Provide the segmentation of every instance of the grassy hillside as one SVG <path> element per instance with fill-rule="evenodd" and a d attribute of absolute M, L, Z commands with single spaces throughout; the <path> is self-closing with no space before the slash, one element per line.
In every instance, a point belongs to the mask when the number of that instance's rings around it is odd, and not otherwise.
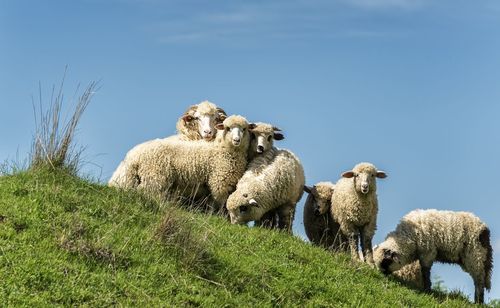
<path fill-rule="evenodd" d="M 353 265 L 345 255 L 332 255 L 297 238 L 279 232 L 231 225 L 221 218 L 188 212 L 152 201 L 133 193 L 127 193 L 82 180 L 63 172 L 42 170 L 0 177 L 0 305 L 84 305 L 213 306 L 366 306 L 436 306 L 463 307 L 471 304 L 463 299 L 453 299 L 445 294 L 421 294 L 404 287 L 364 265 Z"/>

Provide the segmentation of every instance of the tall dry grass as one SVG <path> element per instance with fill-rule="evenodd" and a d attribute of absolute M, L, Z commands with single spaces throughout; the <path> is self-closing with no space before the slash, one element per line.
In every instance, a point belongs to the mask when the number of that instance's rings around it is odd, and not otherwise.
<path fill-rule="evenodd" d="M 33 98 L 33 108 L 36 128 L 32 144 L 29 169 L 34 169 L 42 167 L 48 167 L 52 169 L 64 169 L 75 174 L 77 173 L 81 164 L 81 155 L 84 147 L 76 147 L 74 141 L 75 133 L 80 120 L 84 112 L 88 106 L 93 96 L 99 88 L 98 82 L 93 81 L 89 83 L 81 95 L 77 98 L 74 110 L 68 120 L 62 118 L 62 109 L 65 98 L 63 92 L 66 73 L 65 73 L 58 89 L 53 85 L 50 101 L 48 107 L 44 108 L 42 97 L 42 88 L 39 84 L 39 96 L 38 109 Z M 75 98 L 80 89 L 80 85 L 78 85 L 75 94 Z"/>

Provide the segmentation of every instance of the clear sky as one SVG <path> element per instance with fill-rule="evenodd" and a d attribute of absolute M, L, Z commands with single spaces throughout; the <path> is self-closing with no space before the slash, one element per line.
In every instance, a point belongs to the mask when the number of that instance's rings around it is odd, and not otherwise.
<path fill-rule="evenodd" d="M 472 211 L 491 227 L 496 263 L 492 290 L 485 298 L 500 298 L 500 203 L 498 199 L 500 166 L 500 3 L 494 0 L 472 1 L 388 0 L 170 1 L 148 0 L 12 1 L 0 0 L 0 161 L 26 158 L 34 128 L 31 95 L 38 96 L 38 82 L 42 83 L 44 100 L 49 101 L 51 86 L 61 80 L 65 65 L 69 66 L 65 92 L 68 98 L 72 97 L 78 81 L 84 85 L 93 80 L 101 80 L 102 87 L 84 115 L 77 137 L 79 143 L 87 147 L 85 171 L 106 181 L 129 149 L 142 141 L 174 134 L 176 120 L 186 107 L 208 98 L 231 114 L 242 114 L 252 121 L 269 122 L 283 129 L 287 138 L 278 145 L 295 151 L 304 164 L 308 184 L 337 179 L 341 173 L 361 161 L 369 161 L 388 173 L 389 178 L 379 181 L 379 211 L 376 243 L 380 242 L 404 214 L 417 207 Z M 472 279 L 457 266 L 441 265 L 433 267 L 433 275 L 439 275 L 447 287 L 473 293 Z M 300 202 L 294 227 L 295 235 L 304 236 Z"/>

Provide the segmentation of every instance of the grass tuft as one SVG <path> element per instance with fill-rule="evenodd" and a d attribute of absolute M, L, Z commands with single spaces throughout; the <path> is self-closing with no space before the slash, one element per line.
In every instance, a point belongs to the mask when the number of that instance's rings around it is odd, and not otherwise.
<path fill-rule="evenodd" d="M 33 105 L 36 129 L 32 144 L 32 149 L 30 157 L 30 169 L 36 169 L 46 167 L 53 169 L 63 169 L 68 171 L 73 174 L 77 173 L 80 168 L 82 148 L 77 149 L 74 144 L 74 137 L 78 124 L 92 97 L 98 89 L 98 82 L 90 82 L 78 99 L 75 108 L 68 121 L 62 121 L 61 116 L 64 99 L 63 89 L 66 73 L 66 71 L 58 89 L 53 85 L 50 102 L 48 108 L 44 109 L 42 98 L 42 88 L 39 84 L 39 104 L 38 111 L 33 100 Z M 78 86 L 76 92 L 78 92 L 80 86 Z"/>
<path fill-rule="evenodd" d="M 200 233 L 195 227 L 190 218 L 173 207 L 170 207 L 166 212 L 161 222 L 156 230 L 156 236 L 166 248 L 180 263 L 185 270 L 201 273 L 205 273 L 209 265 L 210 255 L 207 248 L 208 242 L 208 232 Z"/>

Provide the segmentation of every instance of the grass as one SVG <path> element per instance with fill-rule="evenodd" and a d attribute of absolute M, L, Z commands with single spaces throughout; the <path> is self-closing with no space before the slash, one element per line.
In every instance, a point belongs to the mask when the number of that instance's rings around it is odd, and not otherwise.
<path fill-rule="evenodd" d="M 461 294 L 438 292 L 423 294 L 405 287 L 363 264 L 353 263 L 345 254 L 332 254 L 285 233 L 265 229 L 231 225 L 222 217 L 186 210 L 174 205 L 149 199 L 137 193 L 118 190 L 77 177 L 81 151 L 75 151 L 73 140 L 77 125 L 96 88 L 96 83 L 91 83 L 80 97 L 72 116 L 66 124 L 60 121 L 64 78 L 58 92 L 53 90 L 49 108 L 43 111 L 40 93 L 40 108 L 29 166 L 10 164 L 0 164 L 0 306 L 172 306 L 251 307 L 289 306 L 296 307 L 342 307 L 364 306 L 399 307 L 430 306 L 463 307 L 472 305 Z"/>
<path fill-rule="evenodd" d="M 0 306 L 90 305 L 95 306 L 121 305 L 128 306 L 273 306 L 346 307 L 371 305 L 378 306 L 432 306 L 461 307 L 472 305 L 460 295 L 442 293 L 422 294 L 405 287 L 364 265 L 352 263 L 346 255 L 340 254 L 333 255 L 287 234 L 263 229 L 231 225 L 221 217 L 186 211 L 172 205 L 163 204 L 134 193 L 121 191 L 83 180 L 65 171 L 46 168 L 37 169 L 0 177 Z"/>

